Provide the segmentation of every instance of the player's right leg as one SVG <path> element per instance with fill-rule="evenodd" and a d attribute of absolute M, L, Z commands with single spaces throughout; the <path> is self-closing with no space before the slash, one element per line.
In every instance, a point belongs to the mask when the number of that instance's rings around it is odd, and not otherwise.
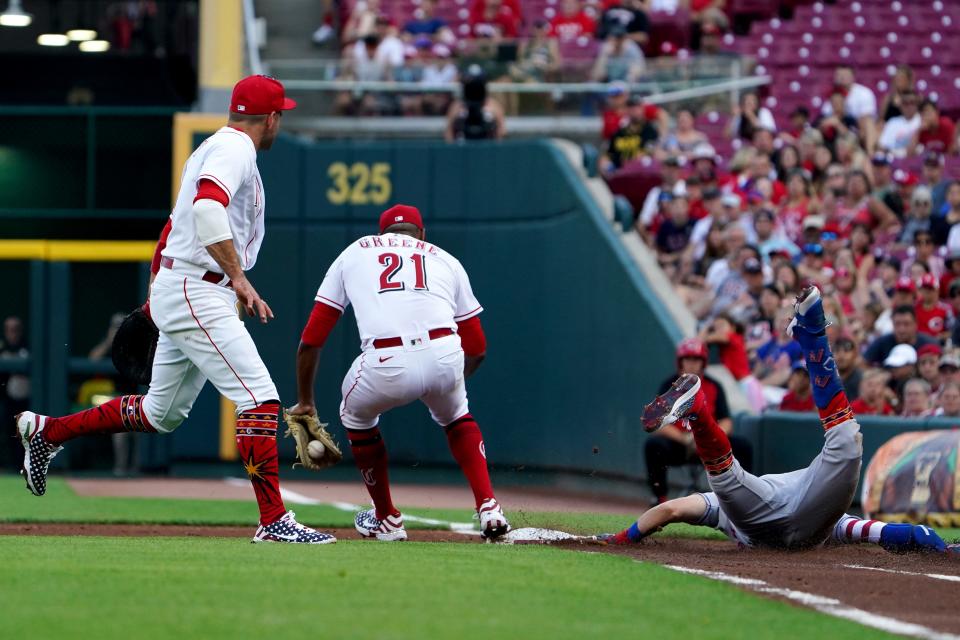
<path fill-rule="evenodd" d="M 380 415 L 392 408 L 404 405 L 416 400 L 420 392 L 409 371 L 410 355 L 399 348 L 367 350 L 357 357 L 343 379 L 340 419 L 346 431 L 356 467 L 360 472 L 374 506 L 355 515 L 355 528 L 362 537 L 386 541 L 401 541 L 407 539 L 401 513 L 393 503 L 390 489 L 387 448 L 378 426 Z"/>
<path fill-rule="evenodd" d="M 464 355 L 456 336 L 436 341 L 429 351 L 417 352 L 423 356 L 424 379 L 428 380 L 428 388 L 421 399 L 428 408 L 434 421 L 444 428 L 452 455 L 460 467 L 473 493 L 482 536 L 490 541 L 500 537 L 510 531 L 510 525 L 495 495 L 489 473 L 485 446 L 480 428 L 469 409 L 464 377 Z"/>
<path fill-rule="evenodd" d="M 49 463 L 68 441 L 84 435 L 121 433 L 135 431 L 169 433 L 183 421 L 204 383 L 203 377 L 165 334 L 161 332 L 155 354 L 150 389 L 147 395 L 127 395 L 116 398 L 97 407 L 62 417 L 54 417 L 25 412 L 17 416 L 17 426 L 25 451 L 23 471 L 28 489 L 37 496 L 45 494 Z"/>

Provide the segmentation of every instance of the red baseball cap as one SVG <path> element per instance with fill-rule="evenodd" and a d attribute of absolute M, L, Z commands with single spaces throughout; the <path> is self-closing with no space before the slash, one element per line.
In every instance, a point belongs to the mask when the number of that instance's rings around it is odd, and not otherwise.
<path fill-rule="evenodd" d="M 920 280 L 920 288 L 938 289 L 939 287 L 936 277 L 933 275 L 928 273 L 923 275 Z"/>
<path fill-rule="evenodd" d="M 925 344 L 918 349 L 917 354 L 919 358 L 929 355 L 933 355 L 939 358 L 942 354 L 942 349 L 939 344 Z"/>
<path fill-rule="evenodd" d="M 283 85 L 277 79 L 263 75 L 251 75 L 237 82 L 233 90 L 230 106 L 230 112 L 248 115 L 264 115 L 279 111 L 295 109 L 297 105 L 295 101 L 286 97 Z"/>
<path fill-rule="evenodd" d="M 380 234 L 384 233 L 386 229 L 392 225 L 402 223 L 407 223 L 415 225 L 419 229 L 424 229 L 423 224 L 422 217 L 418 209 L 412 206 L 399 204 L 392 207 L 382 213 L 380 217 Z"/>
<path fill-rule="evenodd" d="M 898 278 L 895 287 L 895 291 L 904 291 L 914 293 L 916 290 L 916 286 L 913 280 L 906 276 Z"/>

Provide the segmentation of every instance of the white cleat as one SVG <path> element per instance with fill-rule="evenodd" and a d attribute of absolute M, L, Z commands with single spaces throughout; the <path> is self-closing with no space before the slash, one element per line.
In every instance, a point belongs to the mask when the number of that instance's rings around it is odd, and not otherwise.
<path fill-rule="evenodd" d="M 510 530 L 510 526 L 501 507 L 495 498 L 491 498 L 484 501 L 478 510 L 478 515 L 480 522 L 481 536 L 488 540 L 494 540 L 505 534 Z"/>
<path fill-rule="evenodd" d="M 377 519 L 375 509 L 369 509 L 355 514 L 355 528 L 363 538 L 374 538 L 381 541 L 407 541 L 407 534 L 403 525 L 402 514 L 392 515 L 382 520 Z"/>

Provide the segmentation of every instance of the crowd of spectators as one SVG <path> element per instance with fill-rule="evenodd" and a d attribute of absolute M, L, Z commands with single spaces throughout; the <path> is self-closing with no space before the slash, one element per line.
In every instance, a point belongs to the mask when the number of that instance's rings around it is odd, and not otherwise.
<path fill-rule="evenodd" d="M 546 12 L 525 11 L 519 0 L 472 0 L 464 5 L 451 0 L 421 0 L 412 14 L 396 15 L 397 9 L 382 0 L 358 0 L 353 3 L 341 3 L 340 29 L 334 28 L 336 11 L 331 3 L 324 24 L 314 33 L 314 41 L 325 46 L 335 41 L 341 52 L 340 78 L 367 81 L 404 81 L 432 85 L 457 81 L 458 67 L 486 58 L 493 62 L 500 82 L 562 81 L 561 71 L 569 67 L 567 55 L 579 58 L 574 65 L 583 70 L 580 80 L 636 82 L 645 74 L 651 28 L 649 13 L 685 11 L 690 17 L 692 43 L 708 46 L 731 27 L 723 9 L 726 0 L 561 0 Z M 432 115 L 447 108 L 450 95 L 441 93 L 424 100 L 416 96 L 355 95 L 344 92 L 336 104 L 337 112 L 366 115 Z M 458 29 L 441 16 L 453 8 L 469 17 Z M 676 52 L 676 48 L 669 44 L 654 54 Z"/>
<path fill-rule="evenodd" d="M 725 131 L 740 142 L 734 157 L 724 160 L 694 127 L 694 113 L 683 108 L 671 116 L 612 87 L 604 129 L 608 140 L 600 169 L 611 173 L 637 157 L 648 156 L 661 166 L 660 185 L 651 190 L 637 213 L 636 230 L 656 252 L 677 293 L 697 316 L 704 344 L 712 345 L 755 409 L 814 410 L 800 347 L 784 334 L 795 295 L 809 282 L 822 289 L 837 365 L 858 414 L 960 415 L 960 323 L 954 321 L 960 311 L 960 182 L 945 174 L 945 159 L 958 148 L 954 123 L 940 112 L 935 102 L 910 84 L 910 68 L 901 67 L 888 95 L 879 100 L 872 90 L 856 82 L 854 68 L 837 67 L 834 84 L 820 114 L 797 109 L 781 128 L 754 95 L 745 95 Z M 914 170 L 894 167 L 913 157 Z"/>

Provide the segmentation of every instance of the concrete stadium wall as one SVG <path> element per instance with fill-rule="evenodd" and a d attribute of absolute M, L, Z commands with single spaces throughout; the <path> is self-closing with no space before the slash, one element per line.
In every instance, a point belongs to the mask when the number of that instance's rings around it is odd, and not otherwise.
<path fill-rule="evenodd" d="M 741 415 L 737 420 L 735 429 L 753 442 L 755 447 L 754 459 L 757 468 L 763 473 L 783 473 L 808 466 L 823 446 L 823 430 L 815 413 L 769 412 L 759 416 Z M 863 437 L 863 466 L 861 470 L 861 479 L 868 463 L 879 448 L 894 436 L 906 431 L 922 431 L 940 429 L 955 429 L 960 427 L 960 420 L 944 418 L 905 419 L 896 417 L 864 416 L 858 419 Z M 859 501 L 859 492 L 855 500 Z"/>

